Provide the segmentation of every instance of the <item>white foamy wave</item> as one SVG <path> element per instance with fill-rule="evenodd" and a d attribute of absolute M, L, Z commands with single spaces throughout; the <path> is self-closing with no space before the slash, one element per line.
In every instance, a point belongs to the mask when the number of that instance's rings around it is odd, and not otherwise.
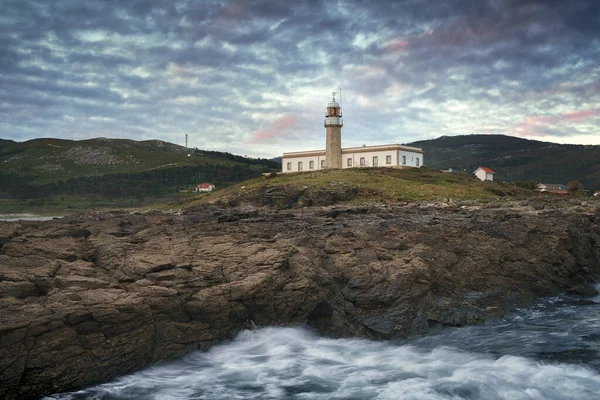
<path fill-rule="evenodd" d="M 45 221 L 54 219 L 63 218 L 63 216 L 42 216 L 34 214 L 24 213 L 19 214 L 0 214 L 0 221 L 9 222 L 17 221 L 21 220 L 32 221 Z"/>
<path fill-rule="evenodd" d="M 300 328 L 265 328 L 260 330 L 242 332 L 233 342 L 217 346 L 207 352 L 196 352 L 179 361 L 148 369 L 105 384 L 72 393 L 56 395 L 46 398 L 65 400 L 94 399 L 98 400 L 135 399 L 171 400 L 178 399 L 365 399 L 448 400 L 468 399 L 521 400 L 600 399 L 600 374 L 582 365 L 564 364 L 543 364 L 527 358 L 514 356 L 493 357 L 489 355 L 462 351 L 451 347 L 441 346 L 428 350 L 412 345 L 396 345 L 392 343 L 353 339 L 326 339 Z"/>

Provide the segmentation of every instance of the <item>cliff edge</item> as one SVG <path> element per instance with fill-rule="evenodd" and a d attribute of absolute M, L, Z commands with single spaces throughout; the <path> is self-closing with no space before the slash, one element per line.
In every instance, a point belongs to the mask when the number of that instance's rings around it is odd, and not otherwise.
<path fill-rule="evenodd" d="M 138 370 L 150 364 L 178 357 L 228 339 L 253 322 L 258 326 L 307 324 L 324 335 L 392 338 L 424 333 L 435 327 L 476 324 L 490 317 L 501 317 L 506 310 L 600 277 L 600 209 L 597 205 L 566 208 L 539 206 L 527 201 L 490 208 L 442 203 L 276 210 L 247 206 L 226 209 L 203 205 L 179 215 L 155 213 L 140 214 L 116 213 L 94 214 L 42 222 L 2 222 L 0 226 L 0 397 L 10 399 L 36 399 L 41 395 L 70 390 Z"/>

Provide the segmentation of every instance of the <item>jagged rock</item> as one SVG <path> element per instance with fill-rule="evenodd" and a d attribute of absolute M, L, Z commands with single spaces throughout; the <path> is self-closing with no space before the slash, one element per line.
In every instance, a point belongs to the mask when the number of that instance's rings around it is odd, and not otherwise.
<path fill-rule="evenodd" d="M 600 232 L 597 209 L 575 211 L 547 206 L 540 209 L 513 201 L 509 210 L 500 203 L 495 208 L 433 203 L 346 207 L 334 206 L 305 210 L 269 210 L 247 205 L 226 209 L 210 206 L 197 207 L 182 214 L 93 214 L 53 221 L 0 223 L 0 397 L 8 399 L 36 399 L 42 395 L 72 389 L 125 374 L 157 362 L 177 358 L 193 350 L 207 348 L 238 333 L 252 321 L 256 326 L 308 324 L 324 335 L 392 338 L 424 333 L 439 326 L 463 326 L 502 316 L 507 309 L 525 304 L 540 296 L 557 294 L 571 287 L 569 293 L 588 296 L 590 286 L 572 286 L 600 278 Z M 266 193 L 269 202 L 288 201 L 274 193 Z M 331 198 L 304 200 L 328 204 Z"/>
<path fill-rule="evenodd" d="M 594 287 L 588 284 L 580 284 L 575 286 L 574 286 L 566 290 L 566 294 L 571 296 L 584 297 L 589 297 L 598 295 L 599 293 Z"/>

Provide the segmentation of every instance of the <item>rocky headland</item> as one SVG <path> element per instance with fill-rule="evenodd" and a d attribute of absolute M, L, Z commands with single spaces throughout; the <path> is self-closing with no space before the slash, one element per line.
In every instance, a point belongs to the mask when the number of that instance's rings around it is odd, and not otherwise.
<path fill-rule="evenodd" d="M 567 290 L 576 295 L 591 290 L 585 283 L 600 279 L 600 206 L 593 202 L 567 207 L 530 201 L 482 206 L 464 203 L 400 204 L 384 206 L 338 206 L 288 210 L 277 210 L 244 205 L 232 208 L 202 206 L 177 214 L 149 213 L 114 213 L 90 214 L 49 221 L 0 222 L 0 397 L 8 399 L 36 399 L 45 394 L 70 390 L 125 374 L 157 362 L 177 358 L 193 350 L 208 348 L 253 324 L 258 326 L 307 324 L 324 335 L 393 338 L 422 334 L 441 326 L 460 326 L 479 323 L 542 296 L 554 295 Z"/>

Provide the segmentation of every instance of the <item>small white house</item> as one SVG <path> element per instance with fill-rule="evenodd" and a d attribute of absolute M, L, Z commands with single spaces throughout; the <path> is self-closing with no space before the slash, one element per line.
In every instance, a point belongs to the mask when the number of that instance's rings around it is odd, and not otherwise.
<path fill-rule="evenodd" d="M 539 192 L 544 192 L 556 194 L 563 194 L 565 195 L 569 193 L 569 190 L 567 186 L 563 184 L 547 184 L 539 183 L 538 185 L 537 183 L 535 190 Z"/>
<path fill-rule="evenodd" d="M 197 185 L 195 189 L 195 192 L 210 192 L 214 190 L 216 188 L 214 184 L 207 183 L 203 183 L 198 185 Z"/>
<path fill-rule="evenodd" d="M 489 168 L 485 167 L 479 167 L 478 169 L 473 172 L 476 177 L 482 181 L 493 181 L 494 173 L 494 171 Z"/>

